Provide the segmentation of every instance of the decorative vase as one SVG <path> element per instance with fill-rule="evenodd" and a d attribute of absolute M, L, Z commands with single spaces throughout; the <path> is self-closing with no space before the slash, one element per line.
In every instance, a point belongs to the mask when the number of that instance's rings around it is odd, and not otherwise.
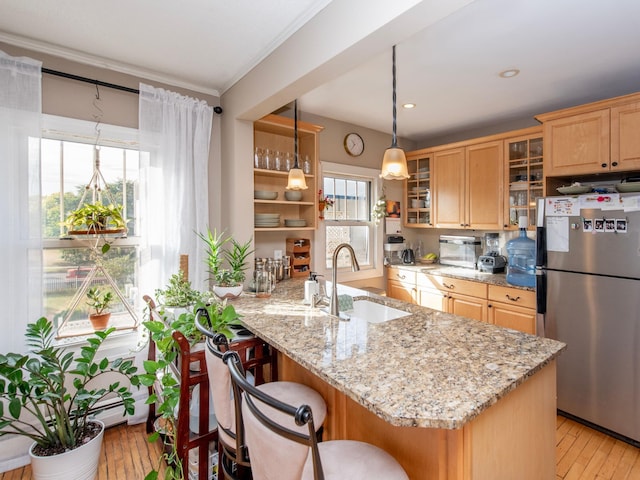
<path fill-rule="evenodd" d="M 213 288 L 213 293 L 221 299 L 231 299 L 236 298 L 240 296 L 243 290 L 243 285 L 240 285 L 228 287 L 216 285 Z"/>
<path fill-rule="evenodd" d="M 96 314 L 90 314 L 89 317 L 90 320 L 95 331 L 96 330 L 103 330 L 107 328 L 111 314 L 109 311 L 108 313 Z"/>
<path fill-rule="evenodd" d="M 52 456 L 37 456 L 32 453 L 35 443 L 29 448 L 29 455 L 31 459 L 31 467 L 34 480 L 94 480 L 97 476 L 97 472 L 104 432 L 104 423 L 98 420 L 92 420 L 91 422 L 100 424 L 101 428 L 100 433 L 95 437 L 86 443 L 74 449 L 64 453 Z"/>
<path fill-rule="evenodd" d="M 326 202 L 322 200 L 320 200 L 318 204 L 319 212 L 319 219 L 324 219 L 324 212 L 326 208 Z"/>

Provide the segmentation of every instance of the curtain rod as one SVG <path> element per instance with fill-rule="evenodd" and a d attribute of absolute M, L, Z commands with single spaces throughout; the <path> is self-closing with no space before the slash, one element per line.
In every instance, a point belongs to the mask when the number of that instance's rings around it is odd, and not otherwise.
<path fill-rule="evenodd" d="M 88 83 L 93 85 L 105 87 L 123 91 L 136 94 L 141 92 L 137 89 L 101 81 L 88 78 L 76 75 L 45 68 L 43 67 L 41 72 L 48 74 L 78 81 Z"/>

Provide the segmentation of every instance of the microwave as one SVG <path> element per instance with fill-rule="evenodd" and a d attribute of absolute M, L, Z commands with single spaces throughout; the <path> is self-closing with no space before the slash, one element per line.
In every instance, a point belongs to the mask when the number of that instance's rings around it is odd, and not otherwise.
<path fill-rule="evenodd" d="M 465 236 L 441 235 L 439 238 L 439 263 L 443 265 L 449 265 L 475 269 L 477 266 L 478 257 L 482 254 L 482 241 L 481 237 Z"/>

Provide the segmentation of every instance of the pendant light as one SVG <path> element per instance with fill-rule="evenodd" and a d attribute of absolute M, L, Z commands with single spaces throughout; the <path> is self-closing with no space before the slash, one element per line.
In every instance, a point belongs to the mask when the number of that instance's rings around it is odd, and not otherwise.
<path fill-rule="evenodd" d="M 409 178 L 405 153 L 397 144 L 396 125 L 396 77 L 395 54 L 395 44 L 392 51 L 392 84 L 393 92 L 392 96 L 393 110 L 392 143 L 390 147 L 385 150 L 380 177 L 386 180 L 402 180 Z"/>
<path fill-rule="evenodd" d="M 299 164 L 298 139 L 297 103 L 297 98 L 294 102 L 294 166 L 289 170 L 288 179 L 288 183 L 286 187 L 287 190 L 306 190 L 307 188 L 304 172 L 300 169 Z"/>

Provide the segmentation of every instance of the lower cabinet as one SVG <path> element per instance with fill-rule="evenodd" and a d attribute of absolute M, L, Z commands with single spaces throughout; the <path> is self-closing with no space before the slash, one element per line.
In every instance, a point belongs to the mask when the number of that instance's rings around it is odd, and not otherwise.
<path fill-rule="evenodd" d="M 529 333 L 536 334 L 535 292 L 511 287 L 492 285 L 480 282 L 438 275 L 420 273 L 399 267 L 388 268 L 387 296 L 410 303 L 415 303 L 428 308 Z"/>
<path fill-rule="evenodd" d="M 408 269 L 404 269 L 397 267 L 389 267 L 387 273 L 388 273 L 387 282 L 387 296 L 409 303 L 417 303 L 416 286 L 416 275 L 415 271 Z"/>
<path fill-rule="evenodd" d="M 535 292 L 491 285 L 489 285 L 488 295 L 489 299 L 489 322 L 496 325 L 521 331 L 532 334 L 536 334 L 536 321 Z"/>

